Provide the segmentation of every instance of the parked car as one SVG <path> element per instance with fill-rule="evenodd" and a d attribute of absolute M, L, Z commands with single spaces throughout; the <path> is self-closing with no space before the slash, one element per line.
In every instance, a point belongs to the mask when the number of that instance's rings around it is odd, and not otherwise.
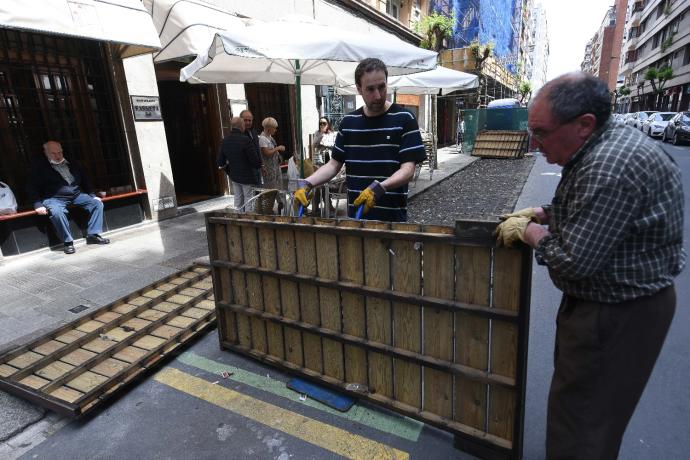
<path fill-rule="evenodd" d="M 683 111 L 685 112 L 680 112 L 670 119 L 662 135 L 662 141 L 666 142 L 670 140 L 675 146 L 683 142 L 690 142 L 690 111 Z"/>
<path fill-rule="evenodd" d="M 625 120 L 625 124 L 634 127 L 639 112 L 633 112 L 627 114 Z"/>
<path fill-rule="evenodd" d="M 671 118 L 677 114 L 674 112 L 659 112 L 654 114 L 647 118 L 643 125 L 642 131 L 646 134 L 651 137 L 661 137 L 663 133 L 666 126 Z"/>
<path fill-rule="evenodd" d="M 656 111 L 639 111 L 641 112 L 637 112 L 637 116 L 635 119 L 634 125 L 637 129 L 642 130 L 643 126 L 642 126 L 645 121 L 646 121 L 648 117 L 658 112 Z"/>

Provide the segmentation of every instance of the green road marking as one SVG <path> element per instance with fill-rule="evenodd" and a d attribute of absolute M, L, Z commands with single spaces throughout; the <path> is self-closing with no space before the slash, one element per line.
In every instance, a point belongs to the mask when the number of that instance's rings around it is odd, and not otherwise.
<path fill-rule="evenodd" d="M 224 371 L 231 373 L 230 379 L 290 400 L 361 424 L 399 437 L 413 442 L 417 441 L 424 424 L 408 417 L 390 415 L 380 412 L 371 410 L 356 403 L 348 412 L 341 412 L 308 397 L 305 401 L 300 401 L 297 393 L 287 388 L 284 382 L 264 376 L 233 366 L 208 359 L 191 352 L 187 352 L 182 354 L 177 358 L 180 362 L 217 375 Z"/>

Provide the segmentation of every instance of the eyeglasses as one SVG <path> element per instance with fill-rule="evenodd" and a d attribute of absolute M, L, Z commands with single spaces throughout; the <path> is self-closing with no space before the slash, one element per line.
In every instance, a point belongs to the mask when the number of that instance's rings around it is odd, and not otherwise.
<path fill-rule="evenodd" d="M 320 120 L 319 125 L 326 125 L 329 124 L 325 121 L 321 121 Z"/>
<path fill-rule="evenodd" d="M 560 123 L 555 127 L 551 129 L 547 130 L 540 128 L 531 129 L 528 126 L 527 130 L 530 137 L 537 142 L 541 143 L 549 136 L 560 129 L 560 128 L 582 116 L 585 113 L 582 113 Z"/>

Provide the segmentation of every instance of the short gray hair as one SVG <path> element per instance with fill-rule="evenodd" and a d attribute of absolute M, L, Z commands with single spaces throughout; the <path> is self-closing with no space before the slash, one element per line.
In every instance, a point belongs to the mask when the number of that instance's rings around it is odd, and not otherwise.
<path fill-rule="evenodd" d="M 262 122 L 262 126 L 264 129 L 269 128 L 277 128 L 278 124 L 276 120 L 272 117 L 266 117 Z"/>
<path fill-rule="evenodd" d="M 230 124 L 231 128 L 242 129 L 243 129 L 244 125 L 244 124 L 243 120 L 239 117 L 233 117 L 230 122 Z"/>
<path fill-rule="evenodd" d="M 606 82 L 592 75 L 582 72 L 572 72 L 560 76 L 546 83 L 530 102 L 530 106 L 536 100 L 542 98 L 547 102 L 555 119 L 560 123 L 565 123 L 574 119 L 581 115 L 591 113 L 596 117 L 596 128 L 603 126 L 611 115 L 611 96 Z"/>

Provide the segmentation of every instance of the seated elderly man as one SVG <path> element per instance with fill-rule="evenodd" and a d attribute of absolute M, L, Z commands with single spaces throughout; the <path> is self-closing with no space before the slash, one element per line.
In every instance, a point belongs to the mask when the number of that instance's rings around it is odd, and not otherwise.
<path fill-rule="evenodd" d="M 44 156 L 38 157 L 32 165 L 28 190 L 36 211 L 39 215 L 48 215 L 59 237 L 64 243 L 64 253 L 73 254 L 75 250 L 67 216 L 68 212 L 67 205 L 73 205 L 81 207 L 88 211 L 90 216 L 88 224 L 86 240 L 87 244 L 108 244 L 110 240 L 99 236 L 102 230 L 103 206 L 101 199 L 92 194 L 88 180 L 77 163 L 64 157 L 62 147 L 59 142 L 51 140 L 43 144 Z"/>

